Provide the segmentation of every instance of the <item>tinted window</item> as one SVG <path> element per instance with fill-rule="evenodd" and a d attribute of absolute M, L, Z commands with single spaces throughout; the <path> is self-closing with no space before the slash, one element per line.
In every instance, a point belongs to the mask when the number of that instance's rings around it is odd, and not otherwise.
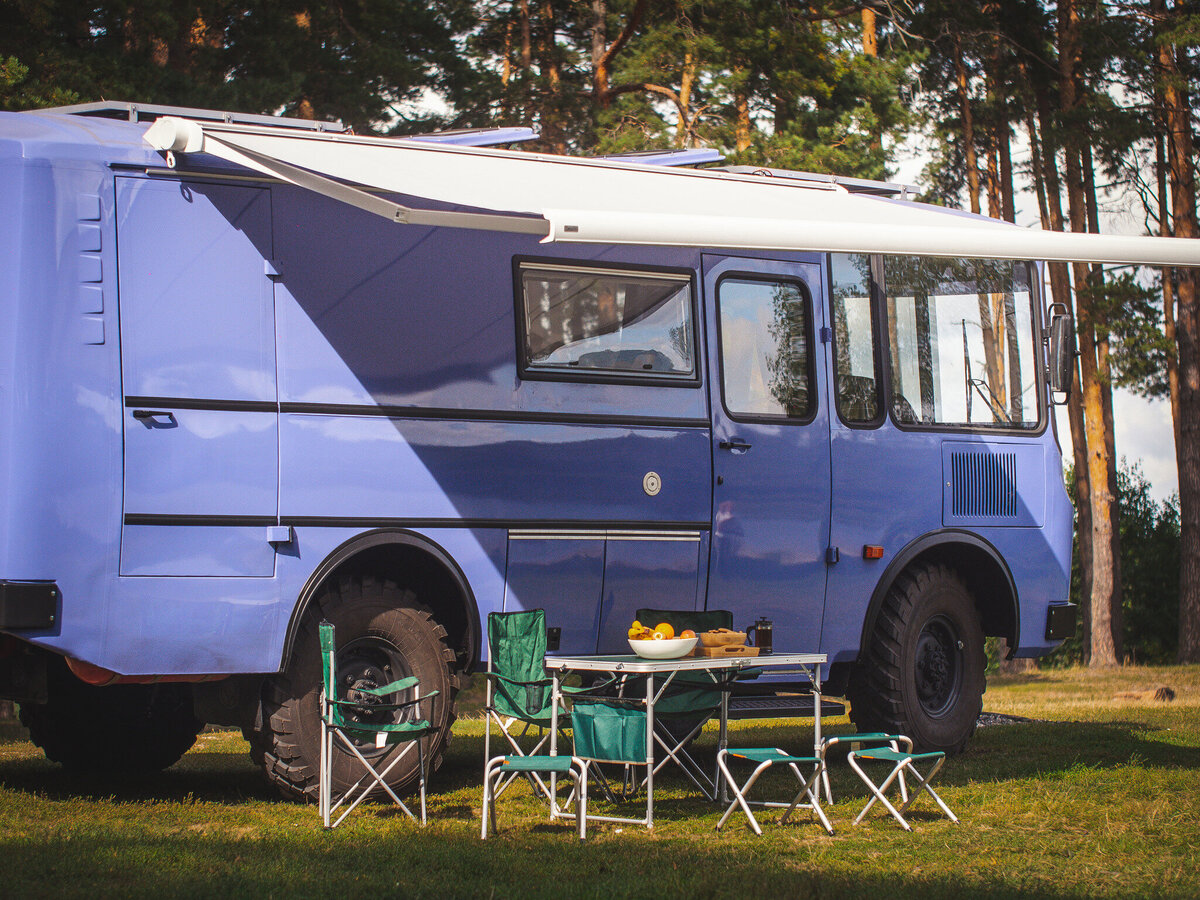
<path fill-rule="evenodd" d="M 831 258 L 832 286 L 832 312 L 834 331 L 835 380 L 837 411 L 842 420 L 851 423 L 867 423 L 878 419 L 880 411 L 875 317 L 871 297 L 870 256 L 862 254 L 844 255 L 835 253 Z"/>
<path fill-rule="evenodd" d="M 897 420 L 932 424 L 1034 428 L 1039 420 L 1032 300 L 1028 264 L 994 260 L 887 257 L 884 262 L 892 375 L 892 407 Z"/>
<path fill-rule="evenodd" d="M 693 333 L 691 282 L 687 276 L 532 265 L 520 268 L 524 321 L 524 364 L 527 369 L 557 369 L 691 377 L 696 371 Z"/>
<path fill-rule="evenodd" d="M 729 413 L 736 415 L 805 418 L 811 413 L 809 325 L 810 313 L 807 294 L 796 283 L 735 279 L 723 279 L 718 288 L 724 401 Z"/>

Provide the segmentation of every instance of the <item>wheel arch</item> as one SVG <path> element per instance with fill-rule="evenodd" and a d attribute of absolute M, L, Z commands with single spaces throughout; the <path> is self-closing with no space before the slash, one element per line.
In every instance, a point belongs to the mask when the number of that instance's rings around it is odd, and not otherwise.
<path fill-rule="evenodd" d="M 481 637 L 477 601 L 464 574 L 449 554 L 437 543 L 417 533 L 401 528 L 380 528 L 354 536 L 337 547 L 310 574 L 293 609 L 286 632 L 280 664 L 281 672 L 291 655 L 298 630 L 310 605 L 326 583 L 347 576 L 370 574 L 396 582 L 399 586 L 412 589 L 445 629 L 455 656 L 457 668 L 468 673 L 478 659 Z"/>
<path fill-rule="evenodd" d="M 964 581 L 974 600 L 984 635 L 1006 637 L 1011 653 L 1015 650 L 1020 630 L 1020 614 L 1018 592 L 1009 566 L 991 543 L 973 533 L 954 530 L 944 530 L 926 534 L 907 545 L 889 563 L 873 592 L 862 627 L 857 658 L 860 662 L 867 652 L 879 612 L 886 596 L 899 576 L 911 567 L 931 563 L 942 564 L 954 570 Z"/>

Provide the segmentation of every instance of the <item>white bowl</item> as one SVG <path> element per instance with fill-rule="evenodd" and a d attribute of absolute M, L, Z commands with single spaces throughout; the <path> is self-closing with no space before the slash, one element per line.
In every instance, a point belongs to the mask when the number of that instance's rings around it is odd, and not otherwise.
<path fill-rule="evenodd" d="M 669 659 L 682 657 L 690 653 L 697 643 L 697 637 L 664 639 L 656 640 L 629 640 L 629 644 L 634 653 L 641 657 L 649 659 Z"/>

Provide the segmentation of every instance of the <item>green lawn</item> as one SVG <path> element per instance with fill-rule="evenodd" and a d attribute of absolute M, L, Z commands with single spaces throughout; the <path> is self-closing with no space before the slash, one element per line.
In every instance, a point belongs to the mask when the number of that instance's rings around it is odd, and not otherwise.
<path fill-rule="evenodd" d="M 1197 897 L 1200 883 L 1200 666 L 1182 668 L 1128 668 L 1102 673 L 1068 669 L 991 680 L 984 709 L 1036 721 L 982 728 L 965 754 L 949 760 L 938 783 L 962 824 L 952 825 L 924 797 L 910 817 L 916 831 L 906 834 L 881 809 L 860 826 L 850 825 L 865 796 L 844 764 L 834 770 L 833 837 L 803 812 L 786 826 L 777 825 L 778 812 L 763 813 L 764 835 L 757 838 L 738 817 L 719 835 L 713 830 L 721 811 L 670 778 L 656 797 L 656 826 L 651 833 L 633 826 L 592 826 L 584 846 L 575 841 L 571 822 L 550 824 L 526 787 L 517 786 L 500 800 L 500 835 L 483 844 L 479 838 L 482 721 L 460 720 L 445 765 L 433 778 L 429 827 L 421 829 L 382 805 L 365 808 L 332 834 L 321 830 L 316 809 L 279 800 L 250 761 L 240 735 L 208 732 L 179 764 L 153 778 L 105 784 L 71 778 L 43 759 L 17 726 L 0 726 L 0 897 L 193 896 L 332 897 L 808 897 Z M 811 739 L 808 723 L 761 722 L 736 724 L 731 742 L 801 749 Z M 1177 693 L 1172 703 L 1116 694 L 1147 691 L 1164 683 Z M 847 719 L 829 721 L 828 731 L 850 730 Z M 706 732 L 700 747 L 711 755 L 716 737 Z"/>

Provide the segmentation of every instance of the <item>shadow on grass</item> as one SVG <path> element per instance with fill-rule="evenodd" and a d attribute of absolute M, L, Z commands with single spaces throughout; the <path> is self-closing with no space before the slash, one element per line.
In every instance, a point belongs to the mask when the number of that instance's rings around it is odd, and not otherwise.
<path fill-rule="evenodd" d="M 26 896 L 23 890 L 54 884 L 54 896 L 170 896 L 176 900 L 193 896 L 306 897 L 353 896 L 539 898 L 589 897 L 608 898 L 687 897 L 691 900 L 758 897 L 803 898 L 883 897 L 931 899 L 968 896 L 986 899 L 1079 897 L 1079 892 L 1018 878 L 1008 883 L 990 878 L 896 872 L 839 857 L 834 846 L 804 838 L 767 853 L 749 852 L 743 842 L 655 840 L 627 840 L 625 835 L 606 833 L 579 844 L 569 827 L 537 828 L 510 839 L 503 834 L 488 840 L 431 827 L 424 830 L 400 824 L 385 837 L 365 840 L 351 829 L 331 833 L 270 831 L 235 839 L 223 836 L 53 840 L 40 844 L 3 837 L 0 845 L 16 896 Z M 903 856 L 899 839 L 887 842 L 891 851 Z"/>

